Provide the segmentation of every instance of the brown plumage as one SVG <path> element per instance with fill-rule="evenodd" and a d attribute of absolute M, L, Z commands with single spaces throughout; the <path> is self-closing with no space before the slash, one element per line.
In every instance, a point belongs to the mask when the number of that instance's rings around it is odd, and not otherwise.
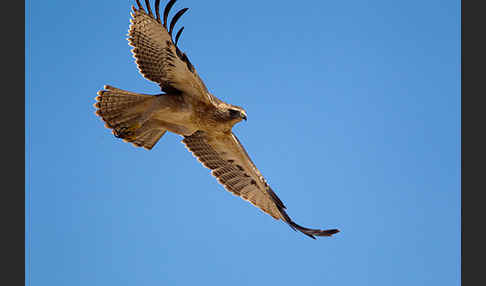
<path fill-rule="evenodd" d="M 147 79 L 157 83 L 165 93 L 156 95 L 148 95 L 131 92 L 108 86 L 97 93 L 96 114 L 102 118 L 106 127 L 111 129 L 115 136 L 140 147 L 152 149 L 161 137 L 168 131 L 184 136 L 182 141 L 190 152 L 206 167 L 210 169 L 212 174 L 225 189 L 249 202 L 277 220 L 281 219 L 293 229 L 299 231 L 312 238 L 316 236 L 330 236 L 340 231 L 336 229 L 322 230 L 305 228 L 293 222 L 285 211 L 286 207 L 267 183 L 248 155 L 238 139 L 232 132 L 232 126 L 246 118 L 246 113 L 243 108 L 223 102 L 210 93 L 186 55 L 177 46 L 183 27 L 177 33 L 174 41 L 172 35 L 173 30 L 180 17 L 186 12 L 187 8 L 179 10 L 174 16 L 167 27 L 169 12 L 177 0 L 170 0 L 164 10 L 163 19 L 160 18 L 160 0 L 155 0 L 155 17 L 150 6 L 149 1 L 145 0 L 146 9 L 136 0 L 138 8 L 132 7 L 133 10 L 128 40 L 140 72 Z"/>

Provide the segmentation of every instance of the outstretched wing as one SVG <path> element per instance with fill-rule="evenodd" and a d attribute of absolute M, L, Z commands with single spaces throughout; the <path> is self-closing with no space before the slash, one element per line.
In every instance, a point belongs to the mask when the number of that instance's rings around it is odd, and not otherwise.
<path fill-rule="evenodd" d="M 167 23 L 169 13 L 176 0 L 171 0 L 165 8 L 162 22 L 160 18 L 159 8 L 160 0 L 155 0 L 155 9 L 156 17 L 152 12 L 150 5 L 149 0 L 145 0 L 146 7 L 148 12 L 145 11 L 139 0 L 136 0 L 139 9 L 133 7 L 131 23 L 129 30 L 129 44 L 134 47 L 132 51 L 141 74 L 146 78 L 159 84 L 162 90 L 167 93 L 177 93 L 182 92 L 185 94 L 203 101 L 211 101 L 212 97 L 185 53 L 182 53 L 176 45 L 184 27 L 179 30 L 174 41 L 172 37 L 172 33 L 176 22 L 187 10 L 186 7 L 175 14 L 170 23 L 169 29 Z"/>
<path fill-rule="evenodd" d="M 285 222 L 292 228 L 301 232 L 312 238 L 315 236 L 330 236 L 340 231 L 336 229 L 322 230 L 305 228 L 292 221 L 285 211 L 286 207 L 269 186 L 259 171 L 249 157 L 242 145 L 234 134 L 209 134 L 202 131 L 197 131 L 193 135 L 185 137 L 182 141 L 198 160 L 206 167 L 212 170 L 211 172 L 224 187 L 232 193 L 248 201 L 276 219 L 281 219 Z"/>

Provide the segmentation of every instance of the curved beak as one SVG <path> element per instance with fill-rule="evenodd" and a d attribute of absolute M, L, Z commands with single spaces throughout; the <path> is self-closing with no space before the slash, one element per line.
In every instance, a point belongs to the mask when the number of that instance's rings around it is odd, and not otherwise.
<path fill-rule="evenodd" d="M 247 117 L 245 113 L 244 115 L 242 112 L 241 116 L 243 120 L 244 119 L 246 121 L 247 121 Z"/>

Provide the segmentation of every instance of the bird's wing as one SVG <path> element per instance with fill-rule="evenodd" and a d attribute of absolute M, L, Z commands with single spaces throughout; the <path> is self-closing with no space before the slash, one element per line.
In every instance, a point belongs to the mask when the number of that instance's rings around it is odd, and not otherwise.
<path fill-rule="evenodd" d="M 198 160 L 206 167 L 212 170 L 212 175 L 216 177 L 219 183 L 223 185 L 225 189 L 251 203 L 276 219 L 281 219 L 285 222 L 292 228 L 301 232 L 312 238 L 315 236 L 330 236 L 335 233 L 340 232 L 336 229 L 324 230 L 306 228 L 299 225 L 292 221 L 285 211 L 286 207 L 284 205 L 267 183 L 264 178 L 251 160 L 241 143 L 234 134 L 208 133 L 202 131 L 198 131 L 191 135 L 185 137 L 182 141 Z"/>
<path fill-rule="evenodd" d="M 145 0 L 147 12 L 140 3 L 140 0 L 136 0 L 138 8 L 132 7 L 132 17 L 128 37 L 129 44 L 133 47 L 132 51 L 141 74 L 146 78 L 159 84 L 162 90 L 167 93 L 177 93 L 182 92 L 187 95 L 196 99 L 208 102 L 212 101 L 213 97 L 209 92 L 185 53 L 181 52 L 177 46 L 178 40 L 184 27 L 181 28 L 177 34 L 174 41 L 172 35 L 173 29 L 177 21 L 188 8 L 185 8 L 177 12 L 171 21 L 168 28 L 167 23 L 169 11 L 177 0 L 171 0 L 166 6 L 163 16 L 163 20 L 161 20 L 159 10 L 160 0 L 155 0 L 155 16 L 152 12 L 149 1 Z"/>

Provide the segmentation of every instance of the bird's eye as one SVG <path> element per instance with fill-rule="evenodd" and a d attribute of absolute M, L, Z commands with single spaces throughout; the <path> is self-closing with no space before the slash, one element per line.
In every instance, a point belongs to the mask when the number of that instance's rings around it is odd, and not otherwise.
<path fill-rule="evenodd" d="M 229 112 L 230 116 L 233 118 L 239 117 L 240 112 L 238 110 L 230 109 Z"/>

